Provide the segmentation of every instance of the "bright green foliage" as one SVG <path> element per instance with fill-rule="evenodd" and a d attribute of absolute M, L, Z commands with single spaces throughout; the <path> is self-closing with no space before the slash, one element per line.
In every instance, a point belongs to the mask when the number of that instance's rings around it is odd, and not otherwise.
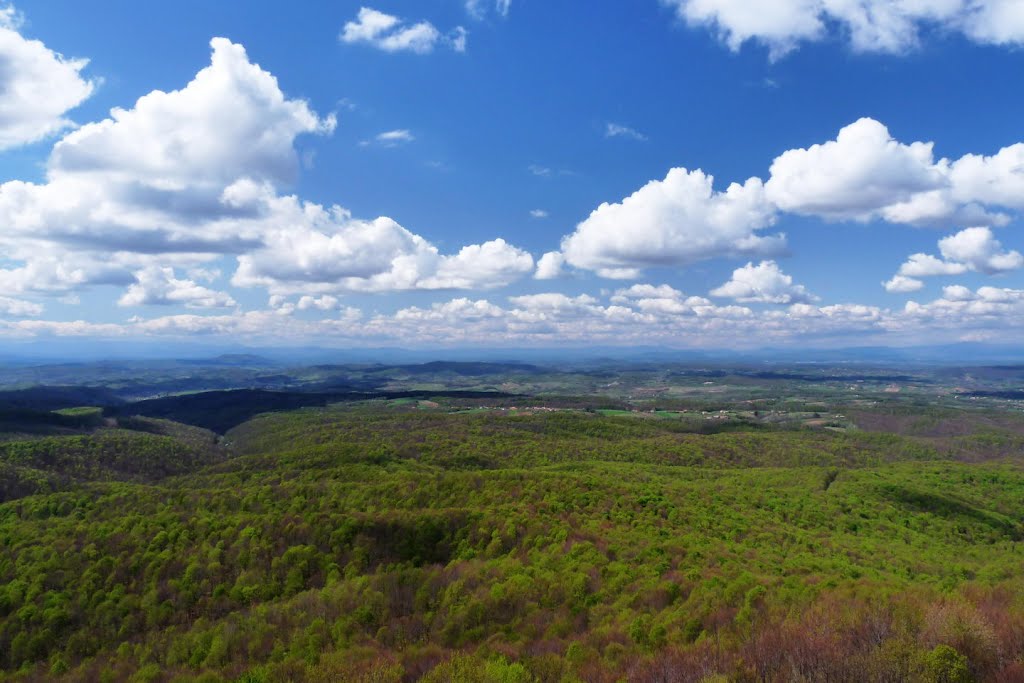
<path fill-rule="evenodd" d="M 522 664 L 510 664 L 502 660 L 484 661 L 476 658 L 464 656 L 455 656 L 454 658 L 435 668 L 427 675 L 421 679 L 425 683 L 533 683 L 537 679 L 530 674 Z"/>
<path fill-rule="evenodd" d="M 93 481 L 121 481 L 154 482 L 167 477 L 188 472 L 223 459 L 224 455 L 215 447 L 213 434 L 199 429 L 156 420 L 133 419 L 124 421 L 132 429 L 105 429 L 88 435 L 54 436 L 36 439 L 0 442 L 0 502 L 33 494 L 64 490 L 77 483 Z"/>
<path fill-rule="evenodd" d="M 917 681 L 1006 680 L 1024 655 L 1023 470 L 1013 463 L 968 464 L 942 459 L 934 442 L 895 435 L 802 430 L 696 434 L 670 422 L 572 413 L 528 415 L 428 413 L 361 406 L 266 415 L 227 434 L 231 457 L 203 462 L 183 437 L 102 432 L 75 442 L 45 440 L 10 446 L 4 458 L 49 473 L 51 467 L 76 467 L 90 483 L 0 504 L 0 679 L 139 680 L 342 681 L 532 681 L 701 680 L 906 680 Z"/>
<path fill-rule="evenodd" d="M 926 669 L 929 680 L 935 683 L 969 683 L 972 679 L 969 671 L 967 658 L 948 645 L 939 644 L 926 656 Z"/>

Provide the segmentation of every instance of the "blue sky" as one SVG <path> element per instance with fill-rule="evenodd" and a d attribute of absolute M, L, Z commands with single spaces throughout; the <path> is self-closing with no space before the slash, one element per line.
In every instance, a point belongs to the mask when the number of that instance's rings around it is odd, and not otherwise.
<path fill-rule="evenodd" d="M 780 1 L 664 0 L 589 4 L 519 0 L 281 4 L 268 2 L 80 3 L 53 1 L 10 5 L 0 17 L 0 237 L 0 338 L 220 339 L 258 344 L 401 345 L 659 344 L 672 347 L 885 344 L 1017 340 L 1024 320 L 1024 262 L 1020 212 L 1024 207 L 1024 6 L 1013 0 L 935 0 L 929 3 Z"/>

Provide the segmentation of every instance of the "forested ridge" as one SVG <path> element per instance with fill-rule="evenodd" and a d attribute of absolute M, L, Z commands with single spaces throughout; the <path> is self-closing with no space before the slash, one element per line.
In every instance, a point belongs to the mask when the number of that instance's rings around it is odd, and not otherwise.
<path fill-rule="evenodd" d="M 78 415 L 59 416 L 68 419 L 83 418 L 72 431 L 81 433 L 42 436 L 38 438 L 0 440 L 0 502 L 33 494 L 56 492 L 89 481 L 105 482 L 116 481 L 155 482 L 170 476 L 190 472 L 224 459 L 227 454 L 217 446 L 215 435 L 205 430 L 161 420 L 134 417 L 111 423 L 108 428 L 103 428 L 92 418 L 93 412 Z"/>
<path fill-rule="evenodd" d="M 87 433 L 0 442 L 0 470 L 43 479 L 36 489 L 9 491 L 0 512 L 0 679 L 98 681 L 677 681 L 1015 681 L 1024 676 L 1024 472 L 1017 463 L 1015 434 L 995 428 L 949 436 L 734 425 L 710 433 L 692 420 L 605 416 L 588 411 L 428 410 L 416 403 L 374 401 L 261 415 L 217 438 L 209 432 L 161 420 L 125 417 Z"/>

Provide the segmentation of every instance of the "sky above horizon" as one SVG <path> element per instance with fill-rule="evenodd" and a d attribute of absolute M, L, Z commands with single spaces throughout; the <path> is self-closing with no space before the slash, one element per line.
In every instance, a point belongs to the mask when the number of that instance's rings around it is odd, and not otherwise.
<path fill-rule="evenodd" d="M 0 6 L 0 342 L 58 338 L 380 346 L 658 345 L 683 348 L 904 345 L 973 341 L 1015 344 L 1024 328 L 1024 3 L 1017 0 L 643 0 L 616 4 L 515 0 L 461 0 L 306 3 L 286 8 L 271 2 L 88 3 L 52 0 Z"/>

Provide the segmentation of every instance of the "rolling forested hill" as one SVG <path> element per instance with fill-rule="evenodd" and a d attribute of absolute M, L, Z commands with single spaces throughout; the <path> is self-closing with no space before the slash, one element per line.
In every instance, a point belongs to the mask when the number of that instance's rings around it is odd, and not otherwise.
<path fill-rule="evenodd" d="M 0 444 L 0 470 L 7 502 L 0 504 L 0 672 L 1 680 L 149 681 L 725 681 L 1013 681 L 1024 673 L 1024 483 L 1014 422 L 996 416 L 950 435 L 905 417 L 863 413 L 866 430 L 786 424 L 753 423 L 720 415 L 480 406 L 480 401 L 404 397 L 260 414 L 217 437 L 211 432 L 164 420 L 123 415 L 77 426 L 78 433 L 16 438 Z"/>

